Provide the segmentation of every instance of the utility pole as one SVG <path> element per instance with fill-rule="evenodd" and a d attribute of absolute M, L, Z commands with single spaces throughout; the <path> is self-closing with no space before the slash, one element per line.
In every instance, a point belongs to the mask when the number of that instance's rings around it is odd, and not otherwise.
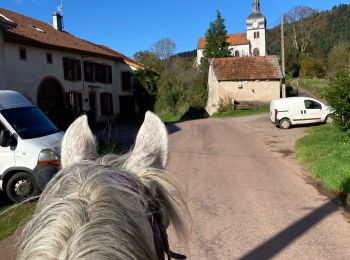
<path fill-rule="evenodd" d="M 281 55 L 282 71 L 284 78 L 285 76 L 285 58 L 284 41 L 284 17 L 282 14 L 281 19 Z"/>
<path fill-rule="evenodd" d="M 284 17 L 282 14 L 281 19 L 281 62 L 283 78 L 284 78 L 282 84 L 282 97 L 286 97 L 286 93 L 285 76 L 285 58 L 284 41 Z"/>

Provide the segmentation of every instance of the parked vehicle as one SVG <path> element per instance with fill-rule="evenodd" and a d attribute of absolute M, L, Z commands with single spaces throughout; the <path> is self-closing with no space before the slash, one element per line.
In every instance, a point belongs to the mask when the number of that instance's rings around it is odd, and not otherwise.
<path fill-rule="evenodd" d="M 287 98 L 284 98 L 272 100 L 270 104 L 270 117 L 271 121 L 279 127 L 283 129 L 287 129 L 294 125 L 306 124 L 313 123 L 329 123 L 333 122 L 333 112 L 332 108 L 315 99 L 307 97 L 291 97 Z"/>
<path fill-rule="evenodd" d="M 18 202 L 32 196 L 39 195 L 47 183 L 59 169 L 60 165 L 60 158 L 59 158 L 63 134 L 46 116 L 41 110 L 30 101 L 18 92 L 6 90 L 0 90 L 0 189 L 4 191 L 13 202 Z"/>

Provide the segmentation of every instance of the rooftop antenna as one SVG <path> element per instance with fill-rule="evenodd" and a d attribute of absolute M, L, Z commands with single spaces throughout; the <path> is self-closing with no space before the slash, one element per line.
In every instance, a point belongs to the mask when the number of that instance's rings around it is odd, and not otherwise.
<path fill-rule="evenodd" d="M 63 5 L 62 0 L 60 0 L 59 3 L 58 8 L 57 6 L 57 10 L 63 17 Z"/>

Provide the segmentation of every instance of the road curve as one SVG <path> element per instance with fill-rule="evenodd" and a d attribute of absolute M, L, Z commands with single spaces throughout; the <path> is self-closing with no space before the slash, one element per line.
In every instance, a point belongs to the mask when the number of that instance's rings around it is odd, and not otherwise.
<path fill-rule="evenodd" d="M 188 195 L 193 221 L 192 235 L 187 241 L 178 239 L 171 232 L 169 240 L 172 248 L 187 255 L 189 259 L 350 259 L 350 225 L 342 214 L 342 210 L 305 181 L 308 174 L 303 167 L 296 163 L 293 153 L 293 140 L 305 135 L 305 129 L 299 128 L 288 130 L 277 129 L 269 122 L 267 114 L 251 117 L 239 118 L 198 120 L 179 123 L 170 129 L 170 160 L 167 170 L 176 176 Z M 282 148 L 285 143 L 288 148 Z"/>

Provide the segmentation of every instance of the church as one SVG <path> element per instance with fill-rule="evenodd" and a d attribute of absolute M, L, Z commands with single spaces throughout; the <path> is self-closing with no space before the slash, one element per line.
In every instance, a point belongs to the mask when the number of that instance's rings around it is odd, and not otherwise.
<path fill-rule="evenodd" d="M 254 0 L 252 6 L 252 13 L 247 17 L 246 22 L 246 32 L 242 33 L 234 34 L 228 34 L 227 39 L 228 47 L 230 51 L 232 56 L 240 57 L 249 56 L 266 56 L 266 19 L 260 10 L 260 4 L 259 0 Z M 197 48 L 197 56 L 196 63 L 200 65 L 201 59 L 203 56 L 203 52 L 205 48 L 206 41 L 205 37 L 200 37 L 198 41 Z"/>
<path fill-rule="evenodd" d="M 266 19 L 260 10 L 260 4 L 259 0 L 254 0 L 252 6 L 252 13 L 246 18 L 246 33 L 232 34 L 227 35 L 228 47 L 231 53 L 231 57 L 219 58 L 213 58 L 209 60 L 208 87 L 208 98 L 205 110 L 211 115 L 219 110 L 221 104 L 231 103 L 234 109 L 238 108 L 257 107 L 267 107 L 271 101 L 285 96 L 285 88 L 283 87 L 284 77 L 278 59 L 275 55 L 268 55 L 266 48 Z M 206 44 L 205 37 L 201 37 L 198 42 L 197 53 L 197 65 L 200 64 Z"/>

